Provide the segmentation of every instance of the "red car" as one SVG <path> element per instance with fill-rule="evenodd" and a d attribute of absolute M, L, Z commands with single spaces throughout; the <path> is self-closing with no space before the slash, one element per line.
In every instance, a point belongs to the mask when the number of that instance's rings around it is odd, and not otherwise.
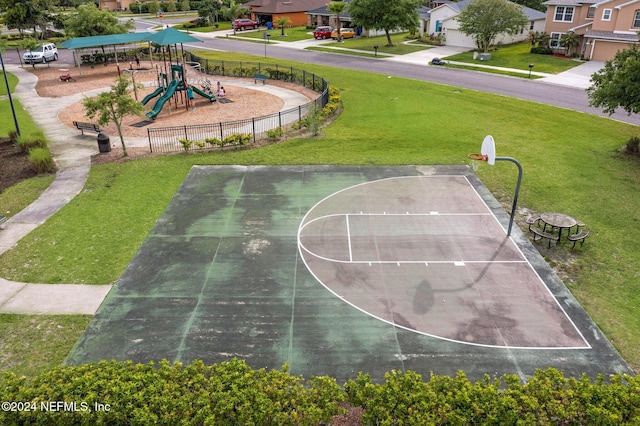
<path fill-rule="evenodd" d="M 259 27 L 259 23 L 250 19 L 238 19 L 233 21 L 233 29 L 243 31 L 241 30 L 250 29 L 258 29 Z"/>
<path fill-rule="evenodd" d="M 334 29 L 330 26 L 319 26 L 314 30 L 313 35 L 315 39 L 326 39 L 331 37 L 331 33 Z"/>

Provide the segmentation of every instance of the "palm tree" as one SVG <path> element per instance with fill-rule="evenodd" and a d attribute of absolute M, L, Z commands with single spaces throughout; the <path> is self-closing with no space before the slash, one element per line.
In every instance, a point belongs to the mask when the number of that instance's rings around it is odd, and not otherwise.
<path fill-rule="evenodd" d="M 225 8 L 223 12 L 232 22 L 233 27 L 233 20 L 234 20 L 244 15 L 249 13 L 249 9 L 243 6 L 236 4 L 236 2 L 232 0 L 229 7 Z M 234 31 L 234 36 L 236 33 L 236 29 L 234 25 L 233 29 Z"/>
<path fill-rule="evenodd" d="M 278 18 L 276 22 L 277 24 L 281 29 L 281 35 L 284 36 L 285 36 L 284 30 L 285 26 L 291 23 L 291 19 L 288 17 L 284 16 L 279 18 Z"/>
<path fill-rule="evenodd" d="M 340 18 L 340 14 L 344 12 L 347 8 L 347 4 L 342 1 L 333 1 L 327 5 L 327 9 L 330 13 L 335 14 L 337 18 L 337 41 L 340 42 L 341 40 L 341 36 L 340 29 L 341 25 Z"/>
<path fill-rule="evenodd" d="M 562 35 L 560 39 L 560 46 L 567 48 L 566 56 L 570 56 L 572 49 L 577 47 L 579 44 L 580 38 L 573 30 Z"/>

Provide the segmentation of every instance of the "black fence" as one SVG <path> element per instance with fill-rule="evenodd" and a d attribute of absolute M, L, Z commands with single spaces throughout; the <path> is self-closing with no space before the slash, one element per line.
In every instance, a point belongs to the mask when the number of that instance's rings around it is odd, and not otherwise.
<path fill-rule="evenodd" d="M 327 104 L 329 86 L 326 80 L 310 72 L 290 67 L 283 67 L 276 64 L 230 61 L 215 61 L 204 59 L 188 53 L 186 59 L 188 64 L 199 69 L 203 74 L 242 78 L 253 78 L 257 74 L 264 74 L 271 80 L 278 80 L 296 84 L 312 90 L 320 94 L 317 98 L 304 105 L 269 115 L 247 119 L 207 124 L 178 126 L 148 129 L 149 145 L 151 152 L 170 152 L 184 150 L 208 149 L 233 145 L 242 145 L 269 138 L 270 133 L 278 134 L 277 128 L 285 132 L 287 128 L 294 125 L 315 109 L 321 109 Z"/>

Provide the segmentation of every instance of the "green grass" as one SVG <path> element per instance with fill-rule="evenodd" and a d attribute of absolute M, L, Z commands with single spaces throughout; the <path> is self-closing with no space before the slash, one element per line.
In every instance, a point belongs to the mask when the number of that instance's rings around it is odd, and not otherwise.
<path fill-rule="evenodd" d="M 348 48 L 342 47 L 342 44 L 331 47 L 308 47 L 304 50 L 309 50 L 318 51 L 337 54 L 343 54 L 351 56 L 365 57 L 369 57 L 373 58 L 377 56 L 373 53 L 365 52 L 360 51 L 348 50 Z M 383 56 L 381 55 L 378 57 L 383 58 Z"/>
<path fill-rule="evenodd" d="M 533 74 L 532 73 L 530 77 L 528 72 L 508 71 L 510 70 L 496 69 L 477 66 L 471 66 L 460 64 L 453 63 L 453 64 L 450 63 L 445 66 L 451 68 L 472 70 L 473 71 L 483 72 L 492 74 L 503 75 L 522 78 L 529 78 L 533 80 L 542 78 L 544 77 L 537 75 Z"/>
<path fill-rule="evenodd" d="M 235 37 L 238 37 L 246 39 L 258 39 L 263 40 L 263 33 L 270 34 L 270 40 L 285 42 L 291 42 L 310 39 L 313 39 L 313 29 L 306 28 L 305 26 L 297 26 L 297 27 L 284 28 L 284 37 L 282 34 L 282 30 L 279 28 L 275 28 L 269 31 L 261 28 L 256 31 L 253 30 L 249 31 L 236 31 Z"/>
<path fill-rule="evenodd" d="M 432 48 L 433 46 L 425 44 L 422 44 L 414 40 L 407 38 L 407 33 L 399 33 L 395 34 L 391 34 L 392 46 L 387 45 L 388 42 L 386 36 L 367 37 L 348 39 L 339 44 L 339 47 L 375 52 L 374 46 L 378 46 L 378 53 L 385 53 L 398 55 L 402 55 Z"/>
<path fill-rule="evenodd" d="M 18 78 L 14 75 L 10 73 L 6 73 L 7 79 L 9 83 L 10 90 L 13 92 L 18 82 Z M 1 77 L 0 78 L 0 96 L 8 95 L 7 94 L 7 92 L 6 83 L 3 76 Z"/>
<path fill-rule="evenodd" d="M 640 159 L 619 154 L 619 148 L 639 130 L 636 126 L 565 109 L 449 86 L 370 73 L 278 60 L 279 64 L 306 69 L 325 77 L 333 86 L 341 89 L 344 111 L 324 132 L 320 139 L 295 139 L 258 149 L 232 152 L 154 157 L 121 164 L 109 164 L 93 167 L 84 191 L 51 218 L 20 241 L 16 248 L 0 256 L 0 276 L 17 281 L 58 283 L 67 282 L 100 284 L 113 283 L 124 270 L 194 164 L 282 165 L 287 164 L 341 164 L 364 165 L 441 164 L 468 165 L 467 153 L 477 152 L 484 135 L 491 134 L 496 138 L 498 155 L 514 157 L 523 165 L 524 173 L 519 208 L 537 211 L 560 211 L 581 219 L 592 232 L 583 248 L 572 251 L 563 245 L 548 252 L 549 260 L 590 315 L 633 368 L 640 368 L 640 314 L 640 283 L 638 279 L 640 202 L 637 192 L 640 182 Z M 512 165 L 500 163 L 493 167 L 483 165 L 476 173 L 506 207 L 510 206 L 516 173 Z M 276 61 L 272 59 L 209 51 L 206 56 L 217 59 Z"/>
<path fill-rule="evenodd" d="M 10 371 L 19 376 L 33 377 L 39 373 L 61 365 L 67 353 L 85 329 L 92 317 L 88 315 L 62 315 L 58 316 L 46 315 L 31 316 L 25 315 L 0 314 L 0 367 L 0 371 Z"/>
<path fill-rule="evenodd" d="M 581 62 L 566 58 L 547 55 L 533 54 L 529 52 L 530 48 L 530 43 L 524 42 L 501 47 L 496 50 L 491 52 L 491 60 L 485 61 L 474 60 L 472 51 L 450 56 L 445 58 L 445 60 L 473 63 L 524 70 L 529 71 L 529 64 L 534 64 L 533 71 L 555 74 L 565 71 L 581 64 Z"/>
<path fill-rule="evenodd" d="M 16 130 L 11 107 L 11 103 L 7 100 L 0 101 L 0 115 L 3 119 L 0 122 L 0 136 L 7 137 L 10 131 Z M 28 132 L 35 129 L 35 125 L 24 109 L 19 101 L 13 96 L 13 101 L 14 107 L 21 133 Z"/>
<path fill-rule="evenodd" d="M 51 174 L 49 175 L 39 176 L 19 183 L 8 188 L 0 193 L 0 215 L 8 217 L 12 217 L 37 199 L 48 187 L 54 179 L 55 175 Z"/>

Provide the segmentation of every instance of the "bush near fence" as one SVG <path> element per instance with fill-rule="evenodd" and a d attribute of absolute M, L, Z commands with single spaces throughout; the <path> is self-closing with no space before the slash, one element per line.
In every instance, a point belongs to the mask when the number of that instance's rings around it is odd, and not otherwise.
<path fill-rule="evenodd" d="M 318 97 L 306 104 L 294 108 L 269 115 L 247 119 L 207 124 L 177 126 L 148 129 L 149 148 L 151 152 L 171 152 L 185 150 L 195 150 L 210 149 L 217 147 L 228 146 L 228 144 L 210 144 L 207 140 L 227 141 L 234 138 L 234 135 L 243 135 L 243 145 L 265 139 L 269 139 L 269 132 L 277 128 L 285 130 L 294 127 L 312 111 L 324 108 L 329 102 L 329 84 L 325 79 L 313 73 L 295 68 L 263 63 L 232 61 L 213 61 L 188 53 L 185 61 L 191 64 L 196 63 L 200 64 L 200 70 L 206 74 L 225 77 L 248 78 L 253 78 L 255 74 L 266 74 L 269 79 L 287 82 L 299 85 L 318 93 Z M 185 148 L 185 141 L 190 141 L 187 148 Z"/>

